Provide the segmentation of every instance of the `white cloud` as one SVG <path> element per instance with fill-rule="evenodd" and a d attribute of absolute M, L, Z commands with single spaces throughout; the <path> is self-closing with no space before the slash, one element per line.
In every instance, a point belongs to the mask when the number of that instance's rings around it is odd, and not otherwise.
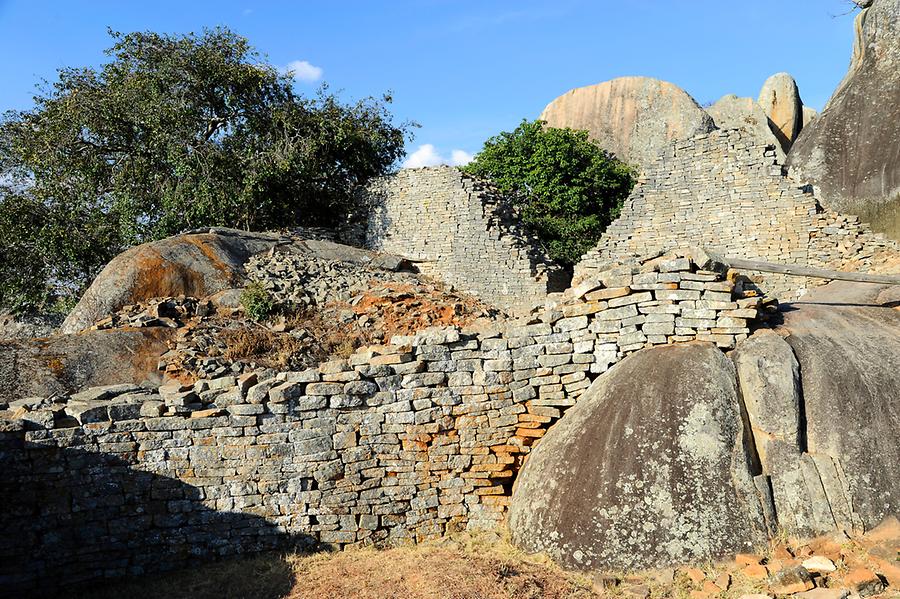
<path fill-rule="evenodd" d="M 463 166 L 467 164 L 473 160 L 474 156 L 466 151 L 456 149 L 451 151 L 451 164 L 457 166 Z"/>
<path fill-rule="evenodd" d="M 323 69 L 310 63 L 305 60 L 296 60 L 289 63 L 284 69 L 285 73 L 292 76 L 296 80 L 302 82 L 311 83 L 320 79 L 323 74 Z"/>
<path fill-rule="evenodd" d="M 409 156 L 403 164 L 404 168 L 415 168 L 429 166 L 433 166 L 445 163 L 444 159 L 438 154 L 433 144 L 423 144 Z"/>
<path fill-rule="evenodd" d="M 457 149 L 452 150 L 450 159 L 447 159 L 438 152 L 433 144 L 422 144 L 413 152 L 408 157 L 403 164 L 403 168 L 414 168 L 447 164 L 455 166 L 461 166 L 466 164 L 472 160 L 473 155 L 465 151 Z"/>

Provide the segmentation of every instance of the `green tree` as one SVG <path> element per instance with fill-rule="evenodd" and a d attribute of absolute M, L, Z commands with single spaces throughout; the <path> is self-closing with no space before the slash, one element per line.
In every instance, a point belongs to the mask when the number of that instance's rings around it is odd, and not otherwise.
<path fill-rule="evenodd" d="M 571 266 L 589 249 L 594 246 L 607 226 L 618 214 L 635 181 L 633 169 L 617 159 L 590 140 L 586 131 L 547 127 L 545 121 L 523 121 L 513 132 L 503 132 L 487 141 L 481 151 L 462 170 L 470 175 L 489 179 L 500 192 L 511 198 L 523 220 L 542 242 L 550 257 Z"/>
<path fill-rule="evenodd" d="M 41 259 L 40 268 L 16 272 L 0 286 L 0 306 L 12 308 L 45 303 L 48 297 L 74 297 L 108 260 L 131 245 L 203 226 L 231 226 L 255 231 L 297 225 L 333 225 L 352 203 L 352 188 L 371 177 L 387 172 L 402 155 L 411 124 L 395 125 L 387 108 L 390 96 L 345 105 L 323 86 L 314 98 L 299 96 L 293 89 L 291 76 L 264 62 L 243 37 L 221 28 L 180 36 L 141 32 L 124 35 L 110 31 L 115 43 L 106 53 L 112 58 L 99 68 L 67 68 L 59 71 L 57 81 L 40 89 L 32 110 L 6 113 L 0 123 L 0 234 L 5 265 Z"/>

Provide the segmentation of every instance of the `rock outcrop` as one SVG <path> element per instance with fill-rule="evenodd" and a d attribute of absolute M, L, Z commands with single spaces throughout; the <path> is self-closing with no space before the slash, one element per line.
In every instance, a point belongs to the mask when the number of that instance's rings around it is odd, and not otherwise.
<path fill-rule="evenodd" d="M 278 234 L 252 233 L 226 229 L 217 229 L 206 232 L 183 234 L 131 248 L 113 259 L 96 278 L 61 327 L 61 333 L 73 333 L 83 330 L 102 318 L 125 306 L 158 297 L 179 296 L 205 297 L 227 289 L 241 286 L 244 280 L 243 265 L 251 255 L 270 249 L 282 238 Z"/>
<path fill-rule="evenodd" d="M 510 524 L 514 541 L 528 551 L 544 551 L 565 566 L 582 569 L 651 567 L 720 556 L 779 529 L 803 538 L 840 531 L 863 533 L 900 513 L 900 481 L 893 473 L 900 471 L 900 369 L 900 313 L 895 309 L 900 289 L 861 284 L 831 283 L 784 311 L 784 322 L 771 330 L 761 330 L 738 344 L 730 360 L 711 347 L 697 344 L 652 348 L 633 354 L 601 376 L 533 449 L 516 482 L 510 508 Z"/>
<path fill-rule="evenodd" d="M 818 113 L 813 109 L 803 106 L 798 87 L 792 76 L 787 73 L 778 73 L 768 78 L 764 83 L 757 99 L 732 95 L 725 95 L 707 109 L 717 128 L 722 129 L 740 128 L 749 132 L 762 142 L 775 147 L 777 164 L 784 164 L 787 153 L 802 130 Z"/>
<path fill-rule="evenodd" d="M 712 117 L 718 129 L 744 129 L 764 143 L 775 147 L 777 162 L 783 163 L 786 155 L 781 142 L 772 130 L 767 113 L 759 103 L 750 97 L 739 97 L 732 94 L 724 96 L 707 109 L 708 114 Z"/>
<path fill-rule="evenodd" d="M 74 333 L 85 329 L 126 306 L 139 304 L 150 299 L 181 296 L 230 302 L 233 298 L 223 298 L 221 293 L 242 286 L 248 281 L 247 264 L 250 258 L 279 246 L 287 252 L 320 264 L 319 268 L 338 271 L 330 279 L 318 281 L 318 294 L 322 300 L 322 288 L 346 282 L 345 271 L 356 266 L 378 278 L 374 273 L 381 271 L 395 272 L 410 269 L 409 261 L 397 256 L 370 251 L 320 239 L 305 239 L 294 234 L 254 233 L 230 229 L 215 228 L 199 233 L 187 233 L 134 247 L 120 254 L 104 268 L 63 323 L 61 333 Z"/>
<path fill-rule="evenodd" d="M 159 357 L 167 350 L 166 342 L 174 338 L 173 328 L 158 328 L 87 331 L 78 334 L 60 335 L 39 339 L 0 342 L 0 385 L 4 390 L 3 399 L 11 400 L 35 396 L 40 397 L 71 393 L 86 387 L 126 383 L 160 383 L 161 375 L 157 369 Z"/>
<path fill-rule="evenodd" d="M 858 214 L 878 231 L 883 231 L 895 239 L 900 239 L 900 129 L 897 125 L 900 120 L 900 0 L 876 0 L 856 17 L 856 40 L 850 69 L 821 114 L 802 133 L 788 155 L 788 163 L 794 175 L 817 186 L 824 202 L 829 208 Z"/>
<path fill-rule="evenodd" d="M 868 531 L 887 516 L 900 514 L 900 479 L 894 474 L 900 471 L 900 311 L 891 308 L 895 300 L 886 306 L 857 304 L 837 305 L 827 285 L 786 313 L 783 327 L 789 334 L 786 340 L 795 353 L 800 367 L 803 404 L 802 417 L 805 427 L 801 442 L 809 478 L 821 485 L 818 497 L 828 500 L 813 515 L 816 528 L 821 531 L 839 528 Z M 872 287 L 865 285 L 835 285 L 839 287 Z"/>
<path fill-rule="evenodd" d="M 691 96 L 674 84 L 646 77 L 623 77 L 602 83 L 571 90 L 551 102 L 539 116 L 551 126 L 588 130 L 592 139 L 624 161 L 643 167 L 653 161 L 660 150 L 673 141 L 685 139 L 713 130 L 715 126 L 712 119 Z"/>
<path fill-rule="evenodd" d="M 789 150 L 792 144 L 797 138 L 803 126 L 803 107 L 797 84 L 791 75 L 782 72 L 768 77 L 761 90 L 757 101 L 767 116 L 771 130 L 779 141 L 784 152 Z"/>
<path fill-rule="evenodd" d="M 653 567 L 720 557 L 748 550 L 766 538 L 766 528 L 744 448 L 744 431 L 732 364 L 713 345 L 695 344 L 655 348 L 630 356 L 599 379 L 535 448 L 519 475 L 510 508 L 510 525 L 514 541 L 529 552 L 544 551 L 563 566 L 580 569 Z"/>

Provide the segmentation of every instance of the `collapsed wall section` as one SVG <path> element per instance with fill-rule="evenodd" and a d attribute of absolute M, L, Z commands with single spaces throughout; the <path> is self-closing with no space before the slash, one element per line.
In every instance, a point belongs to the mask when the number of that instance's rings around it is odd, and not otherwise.
<path fill-rule="evenodd" d="M 575 282 L 589 279 L 611 259 L 632 255 L 644 255 L 676 247 L 697 246 L 728 256 L 776 262 L 878 273 L 896 264 L 900 253 L 896 244 L 873 232 L 858 219 L 823 210 L 809 186 L 802 186 L 785 175 L 773 148 L 742 129 L 715 131 L 673 144 L 660 154 L 654 164 L 648 168 L 624 205 L 621 216 L 609 226 L 598 245 L 584 256 L 575 269 Z M 786 299 L 802 294 L 810 283 L 808 279 L 776 274 L 752 275 L 765 292 Z"/>
<path fill-rule="evenodd" d="M 517 221 L 508 203 L 481 183 L 466 177 L 455 167 L 442 166 L 401 170 L 397 173 L 373 180 L 362 192 L 368 211 L 365 215 L 354 240 L 370 249 L 402 255 L 418 263 L 420 270 L 499 307 L 510 308 L 543 302 L 548 292 L 561 291 L 568 287 L 569 276 L 545 255 L 536 239 L 525 232 Z"/>

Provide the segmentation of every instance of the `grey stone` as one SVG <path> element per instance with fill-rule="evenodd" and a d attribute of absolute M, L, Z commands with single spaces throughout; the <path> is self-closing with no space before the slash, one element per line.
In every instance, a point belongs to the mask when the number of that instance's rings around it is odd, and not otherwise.
<path fill-rule="evenodd" d="M 900 0 L 877 0 L 857 15 L 854 25 L 855 39 L 851 66 L 821 113 L 804 129 L 789 153 L 787 161 L 791 172 L 799 181 L 815 185 L 821 194 L 823 205 L 833 210 L 847 211 L 858 215 L 875 229 L 896 240 L 900 240 L 900 161 L 896 158 L 900 149 L 900 138 L 895 127 L 886 124 L 897 122 L 900 117 L 900 21 Z"/>
<path fill-rule="evenodd" d="M 514 542 L 529 552 L 543 551 L 564 566 L 588 571 L 600 568 L 635 569 L 718 558 L 749 550 L 767 537 L 762 511 L 743 450 L 743 427 L 731 363 L 710 344 L 651 348 L 628 357 L 597 381 L 535 447 L 519 475 L 510 508 L 509 522 Z"/>

